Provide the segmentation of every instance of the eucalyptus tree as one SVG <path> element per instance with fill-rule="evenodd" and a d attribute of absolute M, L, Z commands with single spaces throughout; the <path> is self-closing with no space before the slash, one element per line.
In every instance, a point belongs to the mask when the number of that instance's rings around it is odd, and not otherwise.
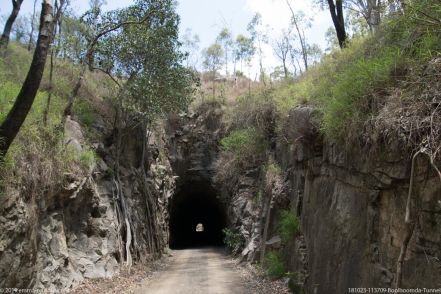
<path fill-rule="evenodd" d="M 344 15 L 343 4 L 343 0 L 327 0 L 328 4 L 328 6 L 331 16 L 336 32 L 340 48 L 341 47 L 342 48 L 346 47 L 346 42 L 348 37 L 346 32 Z"/>
<path fill-rule="evenodd" d="M 33 41 L 34 33 L 36 25 L 35 23 L 36 19 L 36 8 L 37 0 L 34 0 L 33 7 L 33 11 L 31 19 L 31 29 L 29 35 L 28 47 L 28 51 L 31 51 L 33 45 Z"/>
<path fill-rule="evenodd" d="M 142 188 L 146 198 L 146 211 L 149 221 L 146 225 L 149 231 L 148 247 L 151 254 L 159 254 L 164 245 L 161 238 L 154 237 L 159 230 L 156 214 L 156 200 L 152 198 L 148 187 L 145 166 L 145 154 L 147 129 L 155 118 L 164 116 L 168 113 L 186 109 L 192 98 L 194 82 L 197 80 L 192 71 L 182 65 L 186 55 L 179 50 L 181 45 L 178 39 L 178 30 L 179 18 L 175 11 L 175 2 L 171 0 L 137 0 L 134 5 L 128 8 L 110 13 L 105 18 L 111 19 L 114 25 L 109 27 L 108 32 L 102 36 L 96 44 L 94 49 L 93 68 L 106 73 L 112 78 L 116 85 L 115 97 L 116 117 L 115 122 L 116 144 L 116 153 L 114 182 L 118 193 L 118 215 L 124 227 L 125 237 L 125 254 L 127 266 L 132 264 L 131 258 L 132 252 L 138 250 L 135 238 L 132 234 L 132 225 L 123 190 L 120 189 L 119 168 L 124 128 L 133 124 L 142 125 L 143 147 L 140 164 L 143 182 Z M 116 27 L 115 24 L 127 24 Z"/>
<path fill-rule="evenodd" d="M 0 49 L 2 48 L 6 48 L 9 42 L 12 27 L 19 13 L 21 5 L 23 1 L 24 0 L 12 0 L 12 7 L 13 7 L 12 11 L 7 20 L 5 24 L 3 32 L 0 39 Z"/>
<path fill-rule="evenodd" d="M 257 44 L 257 50 L 259 58 L 260 79 L 265 85 L 265 70 L 263 64 L 264 53 L 263 52 L 263 45 L 268 43 L 268 37 L 265 29 L 263 25 L 262 18 L 261 14 L 256 13 L 248 24 L 247 29 L 251 36 L 252 41 Z"/>
<path fill-rule="evenodd" d="M 297 38 L 300 44 L 300 50 L 302 57 L 305 70 L 309 69 L 308 68 L 308 46 L 305 34 L 305 27 L 310 27 L 310 21 L 302 11 L 296 12 L 295 12 L 290 3 L 289 0 L 286 0 L 286 3 L 290 10 L 291 14 L 291 23 L 297 33 Z"/>
<path fill-rule="evenodd" d="M 75 17 L 72 11 L 66 10 L 62 16 L 60 20 L 61 24 L 59 29 L 57 49 L 57 56 L 65 60 L 67 59 L 74 63 L 81 63 L 82 58 L 86 53 L 88 44 L 88 40 L 89 36 L 87 24 L 83 22 L 80 18 Z"/>
<path fill-rule="evenodd" d="M 126 11 L 127 15 L 121 19 L 141 19 L 146 15 L 150 15 L 149 20 L 134 25 L 123 27 L 114 34 L 109 35 L 108 39 L 103 41 L 98 48 L 99 52 L 105 51 L 108 43 L 110 49 L 115 49 L 107 56 L 112 56 L 111 60 L 105 58 L 98 61 L 109 66 L 113 63 L 112 72 L 116 73 L 124 82 L 125 93 L 130 95 L 125 97 L 123 106 L 139 114 L 145 119 L 149 121 L 173 111 L 184 110 L 191 101 L 195 77 L 191 71 L 182 65 L 186 55 L 180 50 L 181 44 L 178 37 L 179 16 L 175 13 L 176 5 L 172 0 L 146 0 L 138 1 L 136 5 Z"/>
<path fill-rule="evenodd" d="M 290 52 L 291 48 L 291 41 L 290 43 L 291 36 L 290 31 L 286 30 L 282 30 L 281 34 L 275 38 L 274 38 L 272 43 L 273 49 L 275 55 L 282 63 L 282 67 L 285 79 L 288 79 L 289 75 L 288 65 Z"/>
<path fill-rule="evenodd" d="M 66 8 L 69 4 L 69 0 L 55 0 L 55 4 L 53 24 L 53 29 L 51 35 L 51 42 L 54 44 L 58 33 L 61 27 L 60 24 L 61 18 Z M 50 55 L 49 78 L 49 84 L 47 92 L 48 96 L 47 97 L 47 101 L 46 106 L 43 112 L 43 121 L 44 125 L 47 125 L 48 116 L 52 97 L 53 83 L 53 79 L 54 63 L 56 48 L 53 46 L 51 46 L 50 51 Z"/>
<path fill-rule="evenodd" d="M 221 30 L 221 31 L 217 37 L 217 41 L 223 48 L 223 49 L 225 56 L 224 60 L 225 68 L 225 74 L 228 76 L 229 53 L 233 44 L 232 34 L 230 30 L 226 27 Z"/>
<path fill-rule="evenodd" d="M 327 7 L 330 13 L 340 48 L 345 48 L 348 39 L 348 35 L 346 31 L 345 16 L 344 10 L 345 6 L 347 0 L 313 0 L 317 4 L 323 8 Z"/>
<path fill-rule="evenodd" d="M 243 72 L 243 63 L 249 63 L 255 54 L 256 49 L 254 45 L 253 40 L 250 38 L 240 34 L 236 37 L 235 48 L 235 55 L 236 59 L 240 61 L 241 68 L 241 72 Z"/>
<path fill-rule="evenodd" d="M 212 85 L 213 97 L 215 97 L 215 89 L 216 91 L 215 82 L 217 72 L 222 66 L 223 49 L 222 48 L 218 43 L 211 44 L 208 48 L 204 49 L 202 53 L 204 58 L 203 65 L 205 69 L 209 71 L 210 74 L 211 72 L 212 78 Z"/>
<path fill-rule="evenodd" d="M 213 81 L 215 78 L 218 70 L 221 68 L 222 64 L 222 58 L 224 53 L 222 47 L 218 43 L 214 43 L 207 48 L 203 50 L 204 61 L 203 62 L 204 67 L 213 75 Z"/>
<path fill-rule="evenodd" d="M 20 15 L 15 19 L 14 24 L 11 29 L 10 39 L 13 39 L 12 38 L 18 43 L 23 45 L 27 43 L 28 42 L 27 38 L 29 37 L 30 25 L 30 18 L 24 15 Z"/>
<path fill-rule="evenodd" d="M 31 64 L 21 89 L 15 101 L 13 106 L 0 126 L 0 159 L 4 157 L 13 141 L 18 133 L 28 114 L 32 106 L 42 79 L 48 53 L 50 46 L 53 27 L 53 5 L 52 0 L 42 0 L 42 6 L 40 20 L 40 25 L 39 34 L 35 51 L 34 52 Z"/>
<path fill-rule="evenodd" d="M 403 6 L 403 2 L 399 0 L 389 0 L 385 1 L 377 0 L 314 0 L 314 2 L 318 4 L 323 8 L 327 6 L 331 16 L 334 26 L 339 45 L 341 48 L 345 47 L 348 39 L 348 28 L 352 25 L 347 21 L 351 22 L 351 18 L 361 16 L 370 31 L 375 31 L 379 25 L 384 14 L 389 10 L 389 13 L 392 13 Z"/>
<path fill-rule="evenodd" d="M 381 16 L 383 8 L 384 1 L 378 0 L 346 0 L 345 4 L 349 9 L 354 10 L 362 16 L 366 22 L 370 30 L 373 31 L 377 28 L 381 21 Z M 392 1 L 389 2 L 392 8 L 395 3 Z"/>
<path fill-rule="evenodd" d="M 85 52 L 80 59 L 80 73 L 73 89 L 68 99 L 68 102 L 64 110 L 63 119 L 64 123 L 65 118 L 71 114 L 73 105 L 81 87 L 87 68 L 93 69 L 96 48 L 104 38 L 114 35 L 121 35 L 120 31 L 134 25 L 140 25 L 143 23 L 148 23 L 158 12 L 154 5 L 162 5 L 168 0 L 162 0 L 151 3 L 153 0 L 137 0 L 134 5 L 126 9 L 110 11 L 104 14 L 96 14 L 101 10 L 93 10 L 86 13 L 82 18 L 85 23 L 92 26 L 91 33 L 86 36 L 87 42 Z M 131 15 L 129 11 L 136 11 L 137 9 L 141 12 L 135 15 Z"/>

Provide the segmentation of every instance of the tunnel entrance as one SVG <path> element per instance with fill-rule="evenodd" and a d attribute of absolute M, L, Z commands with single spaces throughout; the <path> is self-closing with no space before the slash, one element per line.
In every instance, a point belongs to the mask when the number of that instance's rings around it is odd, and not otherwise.
<path fill-rule="evenodd" d="M 189 182 L 179 188 L 177 194 L 173 196 L 170 208 L 170 220 L 169 224 L 170 234 L 169 240 L 170 248 L 175 249 L 181 249 L 193 247 L 212 246 L 218 246 L 223 245 L 223 240 L 222 229 L 226 227 L 226 216 L 224 207 L 217 197 L 216 191 L 212 188 L 210 184 L 202 182 Z"/>

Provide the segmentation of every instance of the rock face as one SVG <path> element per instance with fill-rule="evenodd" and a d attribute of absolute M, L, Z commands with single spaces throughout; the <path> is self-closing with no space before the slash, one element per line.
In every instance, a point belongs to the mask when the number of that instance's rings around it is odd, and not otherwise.
<path fill-rule="evenodd" d="M 349 287 L 394 287 L 396 278 L 397 262 L 406 234 L 404 221 L 410 178 L 410 160 L 402 155 L 397 146 L 390 146 L 381 152 L 370 154 L 356 146 L 349 148 L 330 142 L 323 142 L 318 133 L 318 119 L 313 109 L 306 107 L 300 107 L 292 110 L 283 130 L 284 139 L 276 139 L 276 147 L 270 154 L 282 168 L 283 174 L 271 180 L 265 179 L 259 166 L 244 172 L 228 183 L 219 183 L 229 211 L 229 224 L 241 234 L 245 242 L 241 254 L 244 261 L 264 261 L 265 251 L 280 250 L 284 252 L 286 269 L 297 277 L 296 289 L 302 289 L 307 293 L 346 293 Z M 439 288 L 441 279 L 441 184 L 426 158 L 422 157 L 417 160 L 411 205 L 412 217 L 415 227 L 404 259 L 401 288 L 427 287 Z M 280 213 L 281 209 L 290 209 L 300 219 L 300 233 L 286 244 L 281 244 L 279 234 Z"/>
<path fill-rule="evenodd" d="M 398 258 L 405 234 L 404 218 L 409 184 L 410 163 L 393 147 L 376 156 L 368 156 L 355 148 L 347 151 L 329 142 L 320 142 L 319 138 L 311 140 L 298 139 L 300 134 L 293 131 L 285 142 L 279 142 L 276 153 L 277 159 L 287 172 L 289 187 L 289 202 L 300 218 L 302 235 L 286 249 L 289 254 L 288 267 L 291 272 L 300 272 L 307 268 L 305 287 L 308 293 L 345 293 L 349 287 L 393 287 Z M 412 205 L 412 217 L 416 224 L 404 261 L 402 287 L 439 287 L 441 279 L 441 208 L 439 204 L 441 197 L 441 184 L 430 168 L 426 158 L 418 161 Z M 305 109 L 299 108 L 291 111 L 291 125 L 305 117 Z M 306 260 L 300 260 L 306 251 L 299 244 L 300 238 L 304 238 L 307 255 Z"/>
<path fill-rule="evenodd" d="M 349 287 L 393 287 L 396 277 L 397 262 L 406 233 L 404 218 L 409 184 L 410 160 L 402 156 L 397 148 L 392 146 L 380 153 L 369 154 L 358 147 L 344 148 L 337 144 L 323 141 L 318 134 L 317 119 L 313 109 L 304 106 L 292 110 L 283 131 L 284 139 L 274 138 L 274 149 L 268 151 L 268 157 L 281 166 L 281 174 L 268 178 L 260 165 L 250 168 L 227 182 L 219 182 L 214 179 L 219 153 L 219 142 L 225 133 L 222 107 L 217 104 L 207 104 L 192 114 L 183 114 L 170 117 L 163 126 L 148 136 L 148 150 L 143 163 L 141 156 L 146 135 L 135 128 L 128 128 L 123 142 L 118 189 L 122 189 L 127 205 L 132 239 L 130 251 L 135 262 L 153 259 L 168 245 L 171 204 L 184 188 L 190 191 L 198 186 L 208 190 L 224 210 L 227 225 L 239 232 L 243 245 L 241 249 L 242 260 L 252 262 L 263 261 L 267 251 L 278 250 L 284 251 L 286 269 L 297 277 L 293 287 L 306 293 L 346 293 Z M 116 190 L 113 166 L 115 142 L 111 135 L 91 142 L 99 157 L 91 173 L 83 177 L 66 174 L 66 180 L 61 187 L 37 198 L 28 197 L 26 191 L 18 189 L 0 200 L 0 287 L 34 288 L 54 291 L 71 289 L 87 278 L 108 278 L 121 270 L 127 259 L 125 254 L 126 234 Z M 416 287 L 437 288 L 441 286 L 441 185 L 424 157 L 420 157 L 417 161 L 411 209 L 415 225 L 403 264 L 402 287 Z M 300 232 L 285 244 L 279 233 L 280 213 L 281 209 L 290 209 L 300 219 Z M 67 143 L 80 152 L 86 140 L 78 124 L 71 119 L 67 124 Z"/>
<path fill-rule="evenodd" d="M 98 156 L 97 163 L 88 175 L 66 174 L 63 184 L 55 191 L 49 191 L 35 199 L 29 198 L 25 190 L 14 191 L 0 198 L 0 288 L 14 287 L 39 289 L 49 291 L 66 291 L 73 288 L 86 278 L 109 278 L 119 272 L 127 259 L 124 249 L 127 244 L 126 235 L 121 229 L 125 224 L 118 204 L 121 200 L 117 198 L 113 166 L 114 160 L 113 152 L 115 144 L 114 139 L 106 140 L 99 138 L 92 143 Z M 120 187 L 123 191 L 127 203 L 126 210 L 131 226 L 132 241 L 130 247 L 132 258 L 136 261 L 148 260 L 157 257 L 167 245 L 167 202 L 174 189 L 174 180 L 167 159 L 159 156 L 158 149 L 163 149 L 162 134 L 160 130 L 151 138 L 145 162 L 141 162 L 142 132 L 136 129 L 127 129 L 128 136 L 124 139 L 119 177 Z M 77 152 L 81 152 L 86 141 L 79 124 L 69 118 L 66 123 L 65 144 L 70 146 Z M 141 167 L 145 163 L 149 178 L 142 177 Z M 153 256 L 151 247 L 154 242 L 157 247 Z M 145 178 L 148 194 L 143 188 Z"/>
<path fill-rule="evenodd" d="M 194 181 L 194 182 L 207 181 L 212 185 L 212 181 L 215 170 L 214 164 L 218 156 L 219 150 L 219 142 L 224 133 L 224 127 L 222 123 L 223 112 L 219 104 L 216 103 L 207 105 L 195 113 L 188 114 L 184 113 L 177 115 L 169 116 L 165 127 L 168 140 L 166 153 L 167 152 L 174 174 L 179 177 L 178 184 Z"/>

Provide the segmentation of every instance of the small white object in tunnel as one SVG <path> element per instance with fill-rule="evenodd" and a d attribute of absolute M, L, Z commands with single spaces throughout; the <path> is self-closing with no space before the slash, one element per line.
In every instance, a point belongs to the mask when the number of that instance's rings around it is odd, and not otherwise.
<path fill-rule="evenodd" d="M 196 232 L 203 232 L 204 230 L 204 225 L 202 223 L 198 223 L 196 227 Z"/>

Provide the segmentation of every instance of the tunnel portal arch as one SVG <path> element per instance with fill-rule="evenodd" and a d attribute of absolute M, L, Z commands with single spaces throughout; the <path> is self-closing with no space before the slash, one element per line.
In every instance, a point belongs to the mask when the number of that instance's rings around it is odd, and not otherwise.
<path fill-rule="evenodd" d="M 227 221 L 225 206 L 220 200 L 217 191 L 212 187 L 210 183 L 201 181 L 190 181 L 178 188 L 171 200 L 169 212 L 170 213 L 169 228 L 169 244 L 171 249 L 180 249 L 193 247 L 210 246 L 219 246 L 223 245 L 223 236 L 222 229 L 226 227 Z M 201 224 L 203 225 L 203 231 L 195 229 Z"/>

